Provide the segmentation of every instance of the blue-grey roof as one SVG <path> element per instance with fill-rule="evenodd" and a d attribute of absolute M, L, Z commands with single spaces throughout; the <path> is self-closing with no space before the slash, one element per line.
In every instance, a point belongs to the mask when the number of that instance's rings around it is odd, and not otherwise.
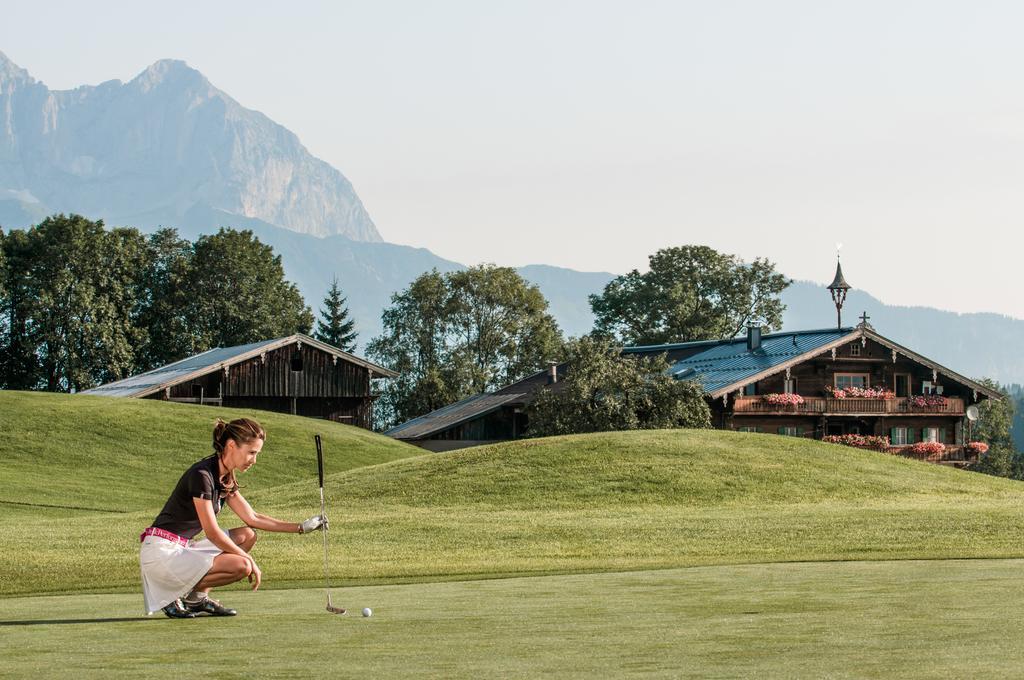
<path fill-rule="evenodd" d="M 400 424 L 383 433 L 397 439 L 409 440 L 422 438 L 448 429 L 468 420 L 475 419 L 499 409 L 506 403 L 517 401 L 525 396 L 521 393 L 506 393 L 500 394 L 480 393 Z"/>
<path fill-rule="evenodd" d="M 216 348 L 140 374 L 83 391 L 81 394 L 116 397 L 142 397 L 214 369 L 231 365 L 263 350 L 285 345 L 291 342 L 302 342 L 332 353 L 364 367 L 381 377 L 395 377 L 397 373 L 371 363 L 303 334 L 289 336 L 226 348 Z"/>
<path fill-rule="evenodd" d="M 754 376 L 786 363 L 802 355 L 827 346 L 853 333 L 853 328 L 778 333 L 763 336 L 758 350 L 748 350 L 746 336 L 723 341 L 686 343 L 625 348 L 623 352 L 631 354 L 655 354 L 683 348 L 706 347 L 699 351 L 673 363 L 669 370 L 670 374 L 680 379 L 694 379 L 700 382 L 707 393 L 712 394 L 727 387 L 740 384 Z"/>

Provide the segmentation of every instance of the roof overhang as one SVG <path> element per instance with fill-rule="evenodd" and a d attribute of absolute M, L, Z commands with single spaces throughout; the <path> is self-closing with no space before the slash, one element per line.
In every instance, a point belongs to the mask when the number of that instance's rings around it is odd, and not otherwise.
<path fill-rule="evenodd" d="M 918 354 L 879 334 L 870 327 L 858 326 L 849 333 L 835 340 L 789 360 L 709 393 L 708 397 L 715 398 L 723 397 L 750 384 L 785 371 L 811 358 L 829 353 L 847 343 L 863 338 L 872 340 L 890 349 L 894 354 L 894 358 L 898 354 L 928 367 L 937 373 L 958 382 L 991 399 L 1002 399 L 1000 393 Z"/>
<path fill-rule="evenodd" d="M 299 333 L 260 345 L 254 349 L 234 356 L 224 361 L 206 365 L 189 372 L 177 375 L 167 380 L 139 385 L 137 390 L 121 395 L 128 398 L 143 398 L 179 384 L 193 380 L 204 375 L 229 368 L 267 353 L 294 344 L 304 344 L 312 346 L 334 356 L 367 369 L 371 378 L 393 378 L 399 376 L 397 372 L 372 363 L 304 334 Z M 117 385 L 119 380 L 87 391 L 103 397 L 103 388 L 109 388 Z M 176 362 L 154 370 L 154 378 L 159 378 L 159 373 L 174 366 Z M 194 356 L 200 356 L 206 352 Z"/>

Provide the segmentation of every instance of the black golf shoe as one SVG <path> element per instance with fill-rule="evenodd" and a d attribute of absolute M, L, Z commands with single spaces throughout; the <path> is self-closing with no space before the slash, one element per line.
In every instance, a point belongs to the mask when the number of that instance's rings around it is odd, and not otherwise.
<path fill-rule="evenodd" d="M 200 613 L 206 613 L 215 616 L 233 616 L 237 615 L 237 611 L 233 609 L 222 606 L 219 602 L 208 597 L 205 597 L 197 602 L 190 602 L 186 599 L 184 602 L 185 609 L 194 616 Z"/>
<path fill-rule="evenodd" d="M 184 607 L 181 599 L 177 599 L 161 609 L 167 617 L 174 618 L 195 618 L 196 614 Z"/>

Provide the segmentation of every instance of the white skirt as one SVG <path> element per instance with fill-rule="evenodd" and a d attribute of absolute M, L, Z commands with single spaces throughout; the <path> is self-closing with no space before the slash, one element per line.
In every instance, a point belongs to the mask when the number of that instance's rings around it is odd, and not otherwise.
<path fill-rule="evenodd" d="M 140 553 L 140 564 L 146 613 L 153 614 L 177 599 L 189 593 L 211 568 L 215 557 L 223 552 L 208 539 L 197 541 L 189 541 L 188 546 L 150 534 L 142 542 Z"/>

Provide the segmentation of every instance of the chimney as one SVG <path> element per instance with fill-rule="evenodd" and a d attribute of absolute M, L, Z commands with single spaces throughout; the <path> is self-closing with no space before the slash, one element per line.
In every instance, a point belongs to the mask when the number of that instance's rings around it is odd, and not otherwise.
<path fill-rule="evenodd" d="M 557 372 L 558 364 L 555 362 L 549 362 L 547 384 L 553 384 L 557 382 L 558 378 Z"/>
<path fill-rule="evenodd" d="M 760 326 L 751 325 L 747 325 L 747 347 L 748 351 L 754 351 L 760 349 L 761 345 L 761 336 L 762 330 Z"/>

